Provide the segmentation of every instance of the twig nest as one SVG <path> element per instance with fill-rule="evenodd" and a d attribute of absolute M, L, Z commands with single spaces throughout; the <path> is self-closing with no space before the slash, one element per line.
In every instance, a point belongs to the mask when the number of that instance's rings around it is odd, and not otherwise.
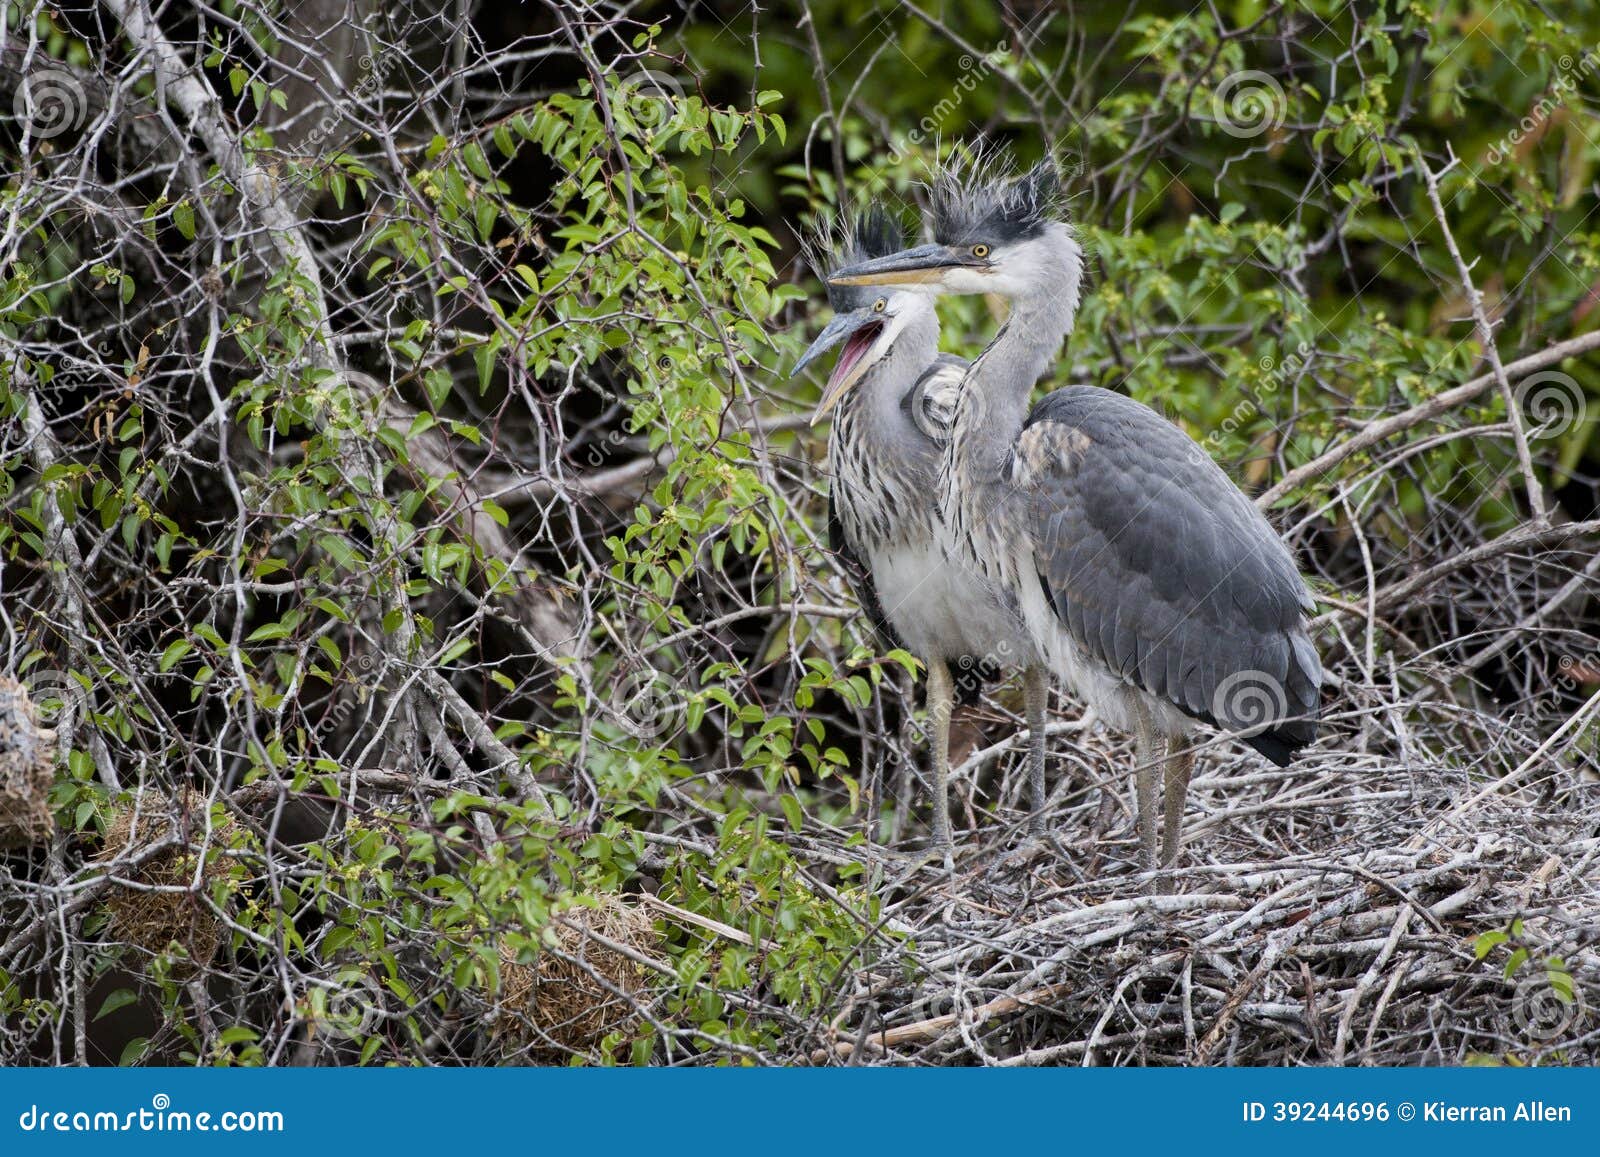
<path fill-rule="evenodd" d="M 607 1037 L 614 1033 L 620 1038 L 611 1059 L 623 1060 L 641 1022 L 641 1014 L 649 996 L 651 968 L 618 948 L 630 949 L 635 955 L 650 956 L 660 943 L 651 918 L 640 906 L 619 896 L 605 896 L 598 907 L 575 909 L 553 918 L 534 963 L 517 962 L 515 948 L 502 944 L 500 965 L 501 993 L 490 1032 L 504 1055 L 517 1054 L 541 1064 L 567 1064 L 576 1055 L 597 1060 Z"/>
<path fill-rule="evenodd" d="M 192 967 L 204 967 L 215 957 L 223 938 L 223 924 L 204 896 L 191 889 L 196 879 L 197 858 L 205 849 L 226 846 L 236 823 L 226 815 L 212 825 L 206 799 L 188 790 L 176 800 L 156 791 L 146 791 L 134 802 L 119 807 L 112 813 L 99 863 L 131 858 L 169 839 L 175 827 L 181 842 L 140 863 L 136 868 L 119 870 L 118 875 L 150 888 L 183 890 L 152 890 L 115 884 L 106 902 L 111 938 L 153 955 L 167 952 L 177 945 L 188 958 Z M 201 887 L 208 891 L 211 882 L 229 872 L 227 859 L 208 855 L 201 871 Z"/>
<path fill-rule="evenodd" d="M 0 677 L 0 849 L 30 847 L 49 841 L 54 832 L 54 819 L 48 800 L 53 774 L 53 731 L 40 727 L 35 707 L 26 689 L 13 679 Z"/>

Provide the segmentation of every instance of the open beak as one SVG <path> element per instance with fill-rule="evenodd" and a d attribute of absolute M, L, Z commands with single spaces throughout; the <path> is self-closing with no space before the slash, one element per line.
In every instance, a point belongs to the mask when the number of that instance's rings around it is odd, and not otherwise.
<path fill-rule="evenodd" d="M 812 426 L 820 421 L 859 381 L 871 364 L 865 356 L 883 329 L 884 315 L 867 308 L 835 316 L 803 355 L 791 373 L 791 377 L 795 376 L 829 349 L 841 342 L 845 343 L 826 386 L 821 400 L 811 420 Z"/>
<path fill-rule="evenodd" d="M 876 315 L 870 310 L 855 310 L 834 317 L 808 348 L 790 372 L 791 379 L 801 374 L 808 366 L 831 348 L 868 323 L 876 319 Z"/>
<path fill-rule="evenodd" d="M 830 285 L 880 285 L 911 286 L 941 283 L 950 269 L 965 267 L 982 268 L 988 263 L 963 250 L 939 244 L 928 244 L 883 257 L 868 260 L 844 267 L 831 274 L 827 279 Z"/>

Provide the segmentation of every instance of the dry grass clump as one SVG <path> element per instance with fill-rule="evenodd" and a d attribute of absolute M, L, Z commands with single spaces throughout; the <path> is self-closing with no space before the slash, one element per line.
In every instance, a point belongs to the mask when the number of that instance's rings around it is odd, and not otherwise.
<path fill-rule="evenodd" d="M 651 969 L 619 948 L 647 957 L 659 942 L 650 915 L 639 906 L 621 896 L 605 897 L 597 908 L 576 909 L 555 918 L 549 927 L 556 944 L 543 946 L 534 963 L 519 963 L 514 948 L 502 945 L 500 966 L 501 992 L 491 1032 L 503 1055 L 543 1064 L 566 1064 L 575 1054 L 597 1060 L 604 1039 L 615 1031 L 622 1039 L 611 1059 L 622 1059 L 639 1026 L 642 1008 L 648 999 Z"/>
<path fill-rule="evenodd" d="M 228 834 L 236 826 L 231 817 L 209 826 L 207 801 L 196 793 L 187 790 L 176 800 L 158 792 L 146 791 L 134 802 L 118 808 L 111 817 L 99 862 L 108 864 L 132 858 L 168 840 L 176 830 L 180 841 L 130 869 L 117 868 L 118 875 L 149 887 L 174 891 L 114 886 L 106 901 L 112 938 L 153 955 L 166 952 L 175 941 L 195 966 L 205 966 L 215 957 L 224 936 L 223 924 L 202 896 L 189 890 L 195 879 L 196 858 L 206 848 L 226 844 Z M 228 872 L 227 859 L 209 857 L 202 870 L 202 888 Z"/>
<path fill-rule="evenodd" d="M 28 847 L 46 842 L 54 834 L 54 822 L 48 799 L 52 778 L 54 732 L 39 726 L 36 710 L 26 689 L 13 679 L 0 677 L 0 849 Z"/>

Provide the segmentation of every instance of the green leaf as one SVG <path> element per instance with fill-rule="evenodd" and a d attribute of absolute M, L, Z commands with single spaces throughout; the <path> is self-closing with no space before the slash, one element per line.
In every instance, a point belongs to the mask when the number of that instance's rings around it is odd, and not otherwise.
<path fill-rule="evenodd" d="M 192 650 L 192 644 L 187 638 L 179 638 L 166 647 L 158 663 L 158 670 L 162 673 L 168 672 L 187 654 Z"/>
<path fill-rule="evenodd" d="M 112 1013 L 137 1001 L 137 995 L 132 989 L 122 988 L 111 992 L 102 1004 L 99 1010 L 92 1019 L 97 1021 Z"/>

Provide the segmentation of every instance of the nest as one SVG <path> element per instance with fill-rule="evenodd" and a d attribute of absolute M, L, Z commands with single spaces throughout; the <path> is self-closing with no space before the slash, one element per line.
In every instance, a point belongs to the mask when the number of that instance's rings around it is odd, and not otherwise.
<path fill-rule="evenodd" d="M 1600 1059 L 1600 788 L 1562 764 L 1529 762 L 1498 784 L 1485 778 L 1487 759 L 1470 766 L 1418 750 L 1415 763 L 1356 753 L 1315 754 L 1287 769 L 1270 769 L 1217 746 L 1204 754 L 1189 800 L 1186 846 L 1162 896 L 1135 869 L 1127 803 L 1130 753 L 1117 738 L 1094 732 L 1067 746 L 1091 776 L 1078 792 L 1057 791 L 1051 821 L 1062 851 L 1024 858 L 1022 833 L 999 822 L 959 836 L 956 875 L 893 857 L 881 865 L 884 924 L 836 1009 L 826 1010 L 777 1058 L 789 1063 L 1013 1065 L 1321 1065 L 1594 1064 Z M 1014 767 L 999 783 L 1005 814 L 1020 818 L 1021 772 Z M 821 862 L 847 848 L 797 848 Z"/>
<path fill-rule="evenodd" d="M 36 710 L 25 687 L 12 679 L 0 677 L 0 850 L 35 846 L 49 840 L 54 832 L 54 820 L 48 799 L 53 776 L 53 732 L 39 726 Z"/>
<path fill-rule="evenodd" d="M 659 941 L 650 916 L 632 901 L 608 895 L 596 908 L 575 909 L 554 918 L 534 963 L 520 963 L 510 945 L 502 945 L 500 965 L 501 991 L 491 1034 L 503 1057 L 520 1057 L 538 1064 L 567 1064 L 576 1056 L 591 1060 L 603 1059 L 606 1038 L 615 1033 L 621 1040 L 609 1054 L 611 1060 L 623 1060 L 641 1024 L 643 1008 L 649 997 L 651 968 L 614 946 L 629 949 L 636 956 L 648 956 Z"/>
<path fill-rule="evenodd" d="M 192 890 L 198 856 L 206 848 L 224 844 L 236 824 L 226 816 L 207 829 L 208 808 L 203 796 L 187 791 L 176 801 L 158 792 L 145 791 L 136 802 L 117 808 L 107 828 L 100 863 L 132 859 L 138 863 L 132 870 L 117 868 L 117 874 L 146 887 L 115 886 L 106 900 L 111 937 L 152 955 L 170 952 L 175 946 L 187 957 L 190 968 L 206 966 L 216 956 L 224 937 L 224 925 L 205 897 Z M 208 855 L 201 871 L 201 889 L 228 873 L 227 859 Z M 174 833 L 174 820 L 179 841 L 148 858 L 141 854 L 168 841 Z"/>

